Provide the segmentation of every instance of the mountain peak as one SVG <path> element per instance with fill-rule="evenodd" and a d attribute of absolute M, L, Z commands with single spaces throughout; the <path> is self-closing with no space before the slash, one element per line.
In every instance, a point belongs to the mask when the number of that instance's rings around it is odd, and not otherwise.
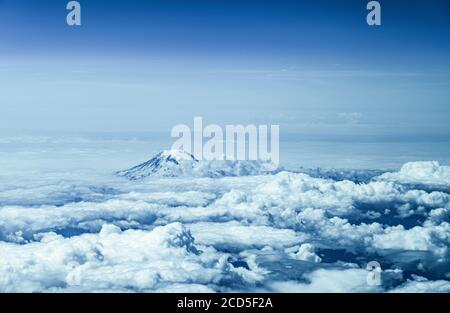
<path fill-rule="evenodd" d="M 170 149 L 172 150 L 164 150 L 157 155 L 156 156 L 156 157 L 160 156 L 162 158 L 166 158 L 166 160 L 177 161 L 177 162 L 182 161 L 197 161 L 195 157 L 191 154 L 184 151 L 175 149 Z"/>
<path fill-rule="evenodd" d="M 129 169 L 115 173 L 120 176 L 126 177 L 131 180 L 138 180 L 149 176 L 166 177 L 179 177 L 183 176 L 202 177 L 246 176 L 251 175 L 258 175 L 270 173 L 274 171 L 268 170 L 268 164 L 257 161 L 237 161 L 227 160 L 199 161 L 191 154 L 184 151 L 172 149 L 173 150 L 165 150 L 159 153 L 149 160 Z"/>
<path fill-rule="evenodd" d="M 173 177 L 185 175 L 192 170 L 194 164 L 198 162 L 192 154 L 183 151 L 171 149 L 173 150 L 165 150 L 159 153 L 151 159 L 147 161 L 129 169 L 117 172 L 117 175 L 126 177 L 131 180 L 136 180 L 144 178 L 148 176 L 156 176 Z"/>

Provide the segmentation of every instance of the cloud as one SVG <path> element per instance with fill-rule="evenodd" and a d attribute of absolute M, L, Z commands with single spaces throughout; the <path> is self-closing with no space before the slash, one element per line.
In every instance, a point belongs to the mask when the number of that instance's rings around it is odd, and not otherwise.
<path fill-rule="evenodd" d="M 339 179 L 335 176 L 313 177 L 305 173 L 280 172 L 276 174 L 217 178 L 204 177 L 152 178 L 140 181 L 131 181 L 111 176 L 109 180 L 96 181 L 80 180 L 75 183 L 58 177 L 36 177 L 33 182 L 4 184 L 0 191 L 0 291 L 83 291 L 171 292 L 182 291 L 202 292 L 221 291 L 300 291 L 351 292 L 372 291 L 445 290 L 450 273 L 450 195 L 433 186 L 439 176 L 441 180 L 445 171 L 435 167 L 432 183 L 416 175 L 414 185 L 407 185 L 396 178 L 421 166 L 416 164 L 398 172 L 373 178 L 373 172 L 345 175 Z M 370 261 L 379 261 L 383 270 L 383 285 L 378 287 L 367 286 L 365 265 Z"/>
<path fill-rule="evenodd" d="M 398 293 L 446 293 L 450 292 L 450 281 L 444 280 L 431 281 L 424 279 L 416 278 L 416 280 L 408 280 L 403 284 L 389 292 Z"/>
<path fill-rule="evenodd" d="M 268 226 L 247 225 L 234 221 L 220 223 L 202 222 L 195 223 L 189 226 L 191 230 L 195 235 L 198 243 L 205 245 L 225 248 L 231 250 L 235 249 L 239 250 L 253 248 L 263 248 L 269 246 L 275 249 L 292 246 L 304 241 L 307 236 L 289 229 L 279 229 Z"/>
<path fill-rule="evenodd" d="M 307 282 L 288 281 L 280 282 L 274 282 L 270 284 L 270 288 L 275 292 L 302 292 L 306 293 L 315 292 L 324 292 L 328 293 L 333 292 L 373 292 L 380 291 L 381 287 L 371 286 L 367 285 L 367 271 L 360 269 L 348 269 L 344 270 L 338 269 L 320 269 L 309 273 L 311 274 L 306 275 Z"/>
<path fill-rule="evenodd" d="M 293 256 L 295 258 L 299 260 L 317 263 L 321 263 L 321 259 L 315 252 L 315 246 L 309 243 L 305 243 L 300 246 L 298 250 Z"/>
<path fill-rule="evenodd" d="M 40 241 L 24 245 L 0 242 L 0 291 L 56 291 L 61 288 L 74 291 L 109 290 L 119 291 L 124 290 L 141 291 L 168 288 L 171 284 L 202 285 L 212 284 L 219 281 L 221 276 L 227 274 L 228 265 L 225 255 L 208 248 L 201 251 L 194 245 L 194 239 L 188 230 L 180 222 L 156 228 L 151 231 L 131 230 L 122 232 L 117 226 L 105 224 L 98 234 L 86 234 L 70 238 L 64 238 L 54 233 L 40 234 Z"/>
<path fill-rule="evenodd" d="M 386 173 L 378 177 L 378 179 L 383 180 L 393 181 L 403 183 L 430 184 L 435 185 L 439 185 L 450 186 L 450 166 L 441 165 L 436 161 L 429 161 L 425 162 L 411 162 L 404 164 L 401 168 L 399 172 Z"/>

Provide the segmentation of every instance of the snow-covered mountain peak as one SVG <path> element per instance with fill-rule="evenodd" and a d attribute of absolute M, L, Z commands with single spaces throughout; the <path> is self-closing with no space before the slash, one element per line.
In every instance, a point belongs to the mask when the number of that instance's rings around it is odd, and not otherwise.
<path fill-rule="evenodd" d="M 176 161 L 197 161 L 193 155 L 184 151 L 179 150 L 175 149 L 170 149 L 172 150 L 164 150 L 157 155 L 156 157 L 165 158 L 168 162 L 169 160 Z"/>
<path fill-rule="evenodd" d="M 192 176 L 193 177 L 214 177 L 237 176 L 259 175 L 274 172 L 269 169 L 268 163 L 257 161 L 246 161 L 218 160 L 208 161 L 204 160 L 200 161 L 196 159 L 193 155 L 184 151 L 176 150 L 164 150 L 148 161 L 126 170 L 117 172 L 117 175 L 126 177 L 132 180 L 138 180 L 149 176 L 170 177 Z"/>
<path fill-rule="evenodd" d="M 183 176 L 191 172 L 193 167 L 198 161 L 190 154 L 186 152 L 178 150 L 164 150 L 151 159 L 132 168 L 117 172 L 117 175 L 126 177 L 132 180 L 136 180 L 151 176 L 157 176 L 170 177 Z"/>

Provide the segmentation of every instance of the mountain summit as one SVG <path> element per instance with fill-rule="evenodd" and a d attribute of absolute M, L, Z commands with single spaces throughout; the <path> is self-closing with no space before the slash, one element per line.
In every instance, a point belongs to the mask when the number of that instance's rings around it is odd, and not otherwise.
<path fill-rule="evenodd" d="M 129 169 L 117 172 L 117 175 L 126 177 L 132 180 L 136 180 L 151 176 L 175 177 L 179 176 L 183 176 L 191 172 L 194 166 L 197 161 L 194 156 L 186 152 L 178 150 L 164 150 L 149 160 Z"/>
<path fill-rule="evenodd" d="M 125 177 L 131 180 L 138 180 L 149 176 L 166 177 L 181 177 L 185 176 L 202 177 L 244 176 L 265 174 L 274 172 L 270 168 L 270 164 L 258 161 L 235 161 L 228 160 L 198 161 L 192 154 L 178 150 L 164 150 L 148 161 L 133 167 L 116 173 L 117 175 Z"/>

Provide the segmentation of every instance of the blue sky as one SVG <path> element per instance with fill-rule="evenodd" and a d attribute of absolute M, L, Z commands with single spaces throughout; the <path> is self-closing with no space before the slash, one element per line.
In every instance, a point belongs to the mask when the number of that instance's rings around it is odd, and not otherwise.
<path fill-rule="evenodd" d="M 203 116 L 206 123 L 261 123 L 280 124 L 282 130 L 314 136 L 340 135 L 345 136 L 368 135 L 372 136 L 414 138 L 427 135 L 439 138 L 448 138 L 450 127 L 448 122 L 450 90 L 450 4 L 446 1 L 382 1 L 382 27 L 368 27 L 365 21 L 367 1 L 196 1 L 80 1 L 82 8 L 82 27 L 70 27 L 65 24 L 67 1 L 0 1 L 0 128 L 4 131 L 108 131 L 115 132 L 160 130 L 169 132 L 174 123 L 191 123 L 194 115 Z"/>

